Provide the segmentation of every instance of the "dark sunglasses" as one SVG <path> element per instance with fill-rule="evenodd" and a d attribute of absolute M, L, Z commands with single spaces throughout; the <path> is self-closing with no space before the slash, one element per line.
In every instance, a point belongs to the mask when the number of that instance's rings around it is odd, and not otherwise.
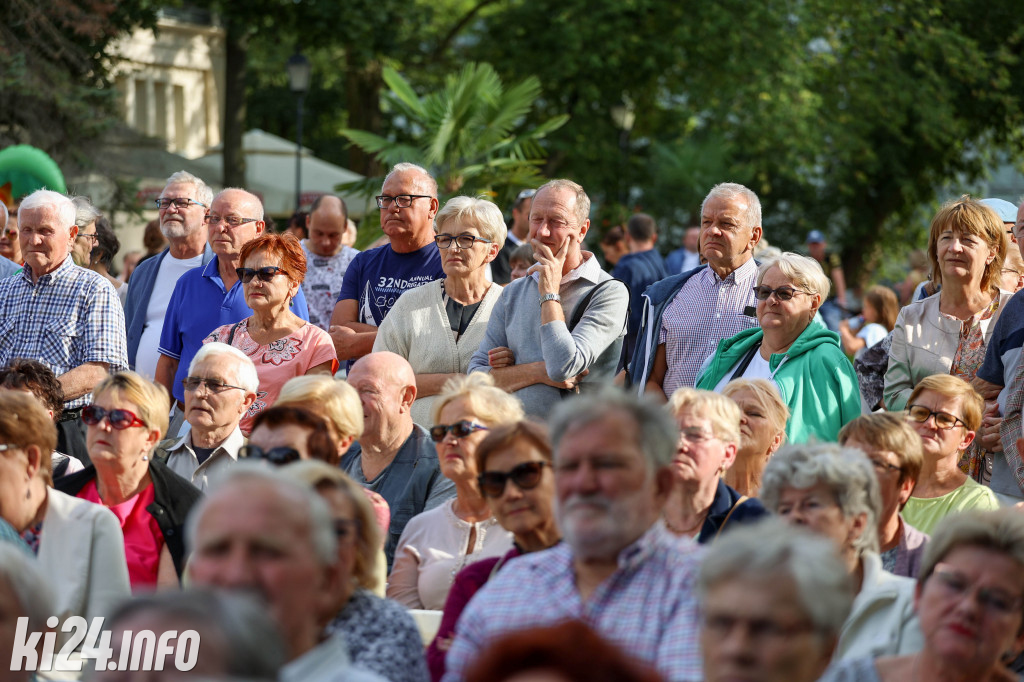
<path fill-rule="evenodd" d="M 513 481 L 520 490 L 530 490 L 540 485 L 543 468 L 551 465 L 545 461 L 528 461 L 515 466 L 508 472 L 501 472 L 491 471 L 478 475 L 478 483 L 483 496 L 493 498 L 500 498 L 503 494 L 508 480 Z"/>
<path fill-rule="evenodd" d="M 235 272 L 237 276 L 243 283 L 247 284 L 251 282 L 254 277 L 258 277 L 263 282 L 271 282 L 275 276 L 284 272 L 282 268 L 275 266 L 266 266 L 258 269 L 246 268 L 236 268 Z"/>
<path fill-rule="evenodd" d="M 290 447 L 284 446 L 277 447 L 266 450 L 258 446 L 252 445 L 247 445 L 240 448 L 238 452 L 239 456 L 244 458 L 263 459 L 276 466 L 282 466 L 301 459 L 300 453 L 295 449 Z"/>
<path fill-rule="evenodd" d="M 442 442 L 449 432 L 457 439 L 463 438 L 478 430 L 489 430 L 487 427 L 465 420 L 460 421 L 449 425 L 436 425 L 432 427 L 429 432 L 431 437 L 434 442 Z"/>
<path fill-rule="evenodd" d="M 89 405 L 83 408 L 81 415 L 82 421 L 90 426 L 95 426 L 99 424 L 106 418 L 108 419 L 111 427 L 117 430 L 123 430 L 131 427 L 140 426 L 145 428 L 146 424 L 130 411 L 122 409 L 107 410 L 96 405 Z"/>
<path fill-rule="evenodd" d="M 763 285 L 752 288 L 755 295 L 758 300 L 764 301 L 769 299 L 774 292 L 779 301 L 788 301 L 800 294 L 810 294 L 808 292 L 787 286 L 780 287 L 775 289 Z"/>

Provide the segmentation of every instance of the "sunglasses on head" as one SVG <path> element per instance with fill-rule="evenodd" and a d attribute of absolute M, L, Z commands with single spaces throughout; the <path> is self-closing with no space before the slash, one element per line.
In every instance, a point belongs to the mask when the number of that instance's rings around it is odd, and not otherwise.
<path fill-rule="evenodd" d="M 261 282 L 271 282 L 275 276 L 284 272 L 282 268 L 275 266 L 265 266 L 258 269 L 237 267 L 235 271 L 239 279 L 245 284 L 250 283 L 254 277 L 258 277 Z"/>
<path fill-rule="evenodd" d="M 761 286 L 753 287 L 753 291 L 757 299 L 763 301 L 768 300 L 774 292 L 779 301 L 788 301 L 800 294 L 808 294 L 808 292 L 787 286 L 780 287 L 775 289 L 763 285 Z"/>
<path fill-rule="evenodd" d="M 434 442 L 442 442 L 449 432 L 457 439 L 463 438 L 478 430 L 490 430 L 486 427 L 466 420 L 462 420 L 449 425 L 436 425 L 430 428 L 430 433 L 431 437 Z"/>
<path fill-rule="evenodd" d="M 110 425 L 113 429 L 122 430 L 132 427 L 139 426 L 144 427 L 147 425 L 130 411 L 122 409 L 116 409 L 108 410 L 96 405 L 89 405 L 83 408 L 81 415 L 82 421 L 91 427 L 100 424 L 106 417 L 109 421 Z"/>
<path fill-rule="evenodd" d="M 485 497 L 498 498 L 504 494 L 507 480 L 512 480 L 520 490 L 531 490 L 540 484 L 543 468 L 551 465 L 545 461 L 528 461 L 515 466 L 508 472 L 486 472 L 478 476 L 478 482 L 481 492 Z"/>
<path fill-rule="evenodd" d="M 296 449 L 285 446 L 281 446 L 265 450 L 259 446 L 253 445 L 247 445 L 240 448 L 238 452 L 240 457 L 258 459 L 263 459 L 276 466 L 282 466 L 301 459 L 300 453 Z"/>

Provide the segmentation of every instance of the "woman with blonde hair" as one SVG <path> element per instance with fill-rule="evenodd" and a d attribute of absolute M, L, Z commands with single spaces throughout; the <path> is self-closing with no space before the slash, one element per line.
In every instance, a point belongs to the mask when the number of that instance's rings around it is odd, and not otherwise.
<path fill-rule="evenodd" d="M 770 262 L 760 265 L 754 290 L 757 300 L 758 325 L 719 342 L 717 350 L 698 377 L 696 388 L 721 391 L 729 381 L 739 378 L 763 378 L 773 382 L 790 411 L 785 433 L 789 442 L 800 443 L 814 438 L 820 441 L 834 441 L 841 427 L 861 413 L 859 389 L 853 367 L 840 348 L 839 335 L 814 322 L 815 315 L 829 291 L 830 283 L 817 261 L 806 256 L 787 252 Z"/>
<path fill-rule="evenodd" d="M 93 403 L 82 409 L 82 420 L 88 427 L 86 441 L 92 465 L 57 482 L 57 490 L 105 506 L 117 515 L 124 537 L 124 547 L 132 589 L 145 589 L 157 586 L 178 586 L 185 563 L 184 526 L 187 515 L 201 493 L 190 483 L 150 456 L 168 426 L 169 398 L 164 388 L 145 379 L 133 372 L 121 372 L 107 377 L 93 389 Z"/>
<path fill-rule="evenodd" d="M 403 293 L 378 329 L 373 351 L 391 351 L 407 359 L 415 371 L 417 391 L 411 414 L 415 423 L 429 428 L 435 403 L 447 380 L 467 371 L 473 354 L 480 346 L 494 305 L 503 288 L 487 279 L 487 266 L 495 258 L 505 242 L 507 231 L 500 208 L 486 199 L 458 195 L 447 202 L 435 218 L 436 242 L 440 251 L 445 277 Z"/>
<path fill-rule="evenodd" d="M 790 411 L 782 400 L 775 385 L 764 379 L 736 379 L 726 384 L 721 393 L 735 402 L 741 410 L 740 431 L 740 441 L 735 463 L 725 472 L 725 482 L 741 494 L 756 498 L 760 489 L 762 472 L 769 459 L 786 440 L 785 430 Z"/>
<path fill-rule="evenodd" d="M 348 383 L 326 375 L 305 375 L 290 379 L 283 386 L 274 406 L 291 406 L 303 408 L 325 419 L 338 446 L 338 454 L 339 458 L 346 453 L 352 443 L 362 435 L 364 426 L 362 405 L 357 392 Z"/>
<path fill-rule="evenodd" d="M 677 453 L 673 460 L 674 483 L 663 512 L 666 525 L 672 533 L 696 538 L 702 544 L 716 539 L 728 526 L 756 521 L 768 513 L 757 499 L 742 495 L 725 483 L 722 476 L 735 460 L 740 438 L 741 411 L 735 402 L 724 396 L 713 392 L 683 387 L 675 391 L 669 400 L 668 407 L 680 430 Z"/>
<path fill-rule="evenodd" d="M 331 511 L 338 547 L 339 566 L 342 575 L 332 618 L 325 628 L 325 634 L 331 636 L 340 631 L 343 635 L 353 664 L 393 682 L 422 682 L 427 676 L 421 638 L 415 622 L 403 607 L 391 600 L 384 599 L 374 594 L 379 580 L 377 569 L 382 560 L 383 535 L 377 525 L 373 508 L 359 485 L 339 469 L 317 460 L 301 460 L 287 465 L 281 469 L 286 476 L 310 486 L 324 499 Z"/>
<path fill-rule="evenodd" d="M 523 409 L 518 399 L 495 386 L 491 377 L 483 372 L 450 378 L 433 405 L 434 425 L 429 431 L 436 444 L 441 472 L 455 483 L 456 496 L 442 505 L 413 517 L 406 526 L 398 543 L 386 595 L 410 608 L 442 610 L 455 575 L 467 564 L 481 559 L 505 554 L 512 546 L 512 535 L 498 524 L 479 487 L 476 449 L 491 429 L 523 419 Z"/>

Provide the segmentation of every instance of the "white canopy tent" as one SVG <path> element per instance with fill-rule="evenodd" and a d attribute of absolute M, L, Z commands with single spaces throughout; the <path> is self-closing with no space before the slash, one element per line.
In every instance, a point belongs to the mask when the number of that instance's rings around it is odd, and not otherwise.
<path fill-rule="evenodd" d="M 243 150 L 246 160 L 246 188 L 260 196 L 267 214 L 278 216 L 290 215 L 295 209 L 295 181 L 296 143 L 258 129 L 253 129 L 243 135 Z M 308 210 L 312 202 L 320 195 L 336 193 L 334 187 L 339 184 L 360 180 L 363 176 L 317 158 L 307 148 L 303 148 L 301 160 L 301 201 L 303 210 Z M 205 170 L 205 177 L 222 178 L 223 159 L 221 147 L 191 162 Z M 368 198 L 355 194 L 339 193 L 347 204 L 350 216 L 354 219 L 362 217 L 370 206 Z"/>

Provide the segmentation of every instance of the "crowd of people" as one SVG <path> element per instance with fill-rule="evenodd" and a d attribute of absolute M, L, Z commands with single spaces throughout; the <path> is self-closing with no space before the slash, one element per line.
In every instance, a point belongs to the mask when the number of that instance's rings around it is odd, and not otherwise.
<path fill-rule="evenodd" d="M 596 240 L 590 233 L 590 198 L 579 184 L 563 178 L 517 194 L 509 222 L 489 199 L 455 196 L 442 205 L 434 178 L 420 166 L 402 162 L 390 170 L 376 199 L 385 244 L 359 252 L 344 200 L 324 195 L 279 234 L 269 229 L 259 197 L 240 187 L 215 192 L 187 171 L 172 174 L 156 202 L 158 245 L 121 281 L 110 273 L 120 243 L 91 201 L 42 189 L 21 199 L 15 216 L 0 205 L 0 662 L 11 661 L 10 680 L 73 679 L 79 674 L 16 666 L 25 632 L 55 633 L 59 660 L 83 665 L 82 680 L 132 680 L 123 632 L 197 632 L 203 643 L 188 676 L 221 680 L 449 682 L 626 680 L 839 682 L 925 680 L 988 682 L 1024 679 L 1024 362 L 1024 267 L 1024 205 L 962 197 L 943 206 L 930 225 L 926 286 L 869 287 L 859 296 L 821 230 L 807 235 L 807 256 L 767 247 L 758 195 L 735 182 L 711 187 L 681 248 L 661 258 L 655 219 L 640 212 Z M 115 643 L 110 667 L 61 626 L 73 617 L 102 618 Z M 599 241 L 605 264 L 586 246 Z"/>

